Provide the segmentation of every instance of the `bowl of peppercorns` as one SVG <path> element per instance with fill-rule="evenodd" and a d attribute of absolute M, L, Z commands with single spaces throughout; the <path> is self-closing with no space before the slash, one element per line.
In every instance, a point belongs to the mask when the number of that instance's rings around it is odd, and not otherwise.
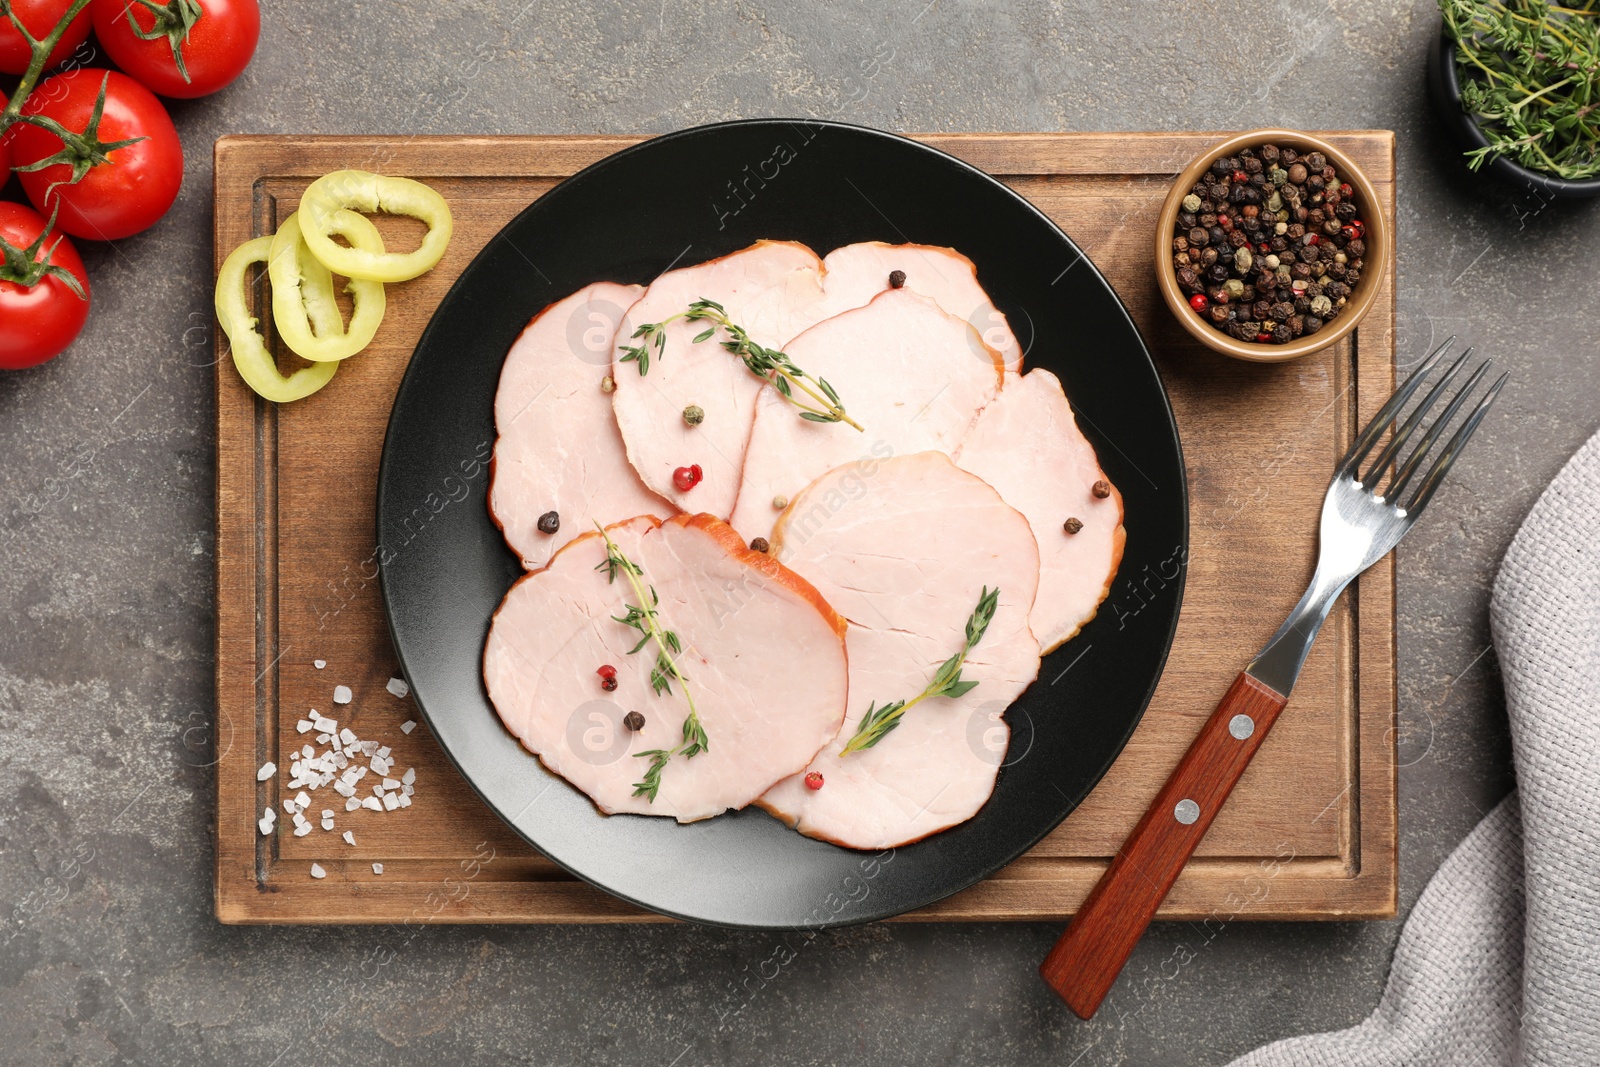
<path fill-rule="evenodd" d="M 1186 330 L 1207 347 L 1237 359 L 1281 363 L 1326 348 L 1349 335 L 1374 302 L 1391 253 L 1389 229 L 1370 181 L 1345 154 L 1321 139 L 1295 131 L 1255 130 L 1227 139 L 1197 158 L 1181 173 L 1164 202 L 1156 234 L 1157 275 L 1163 298 Z"/>

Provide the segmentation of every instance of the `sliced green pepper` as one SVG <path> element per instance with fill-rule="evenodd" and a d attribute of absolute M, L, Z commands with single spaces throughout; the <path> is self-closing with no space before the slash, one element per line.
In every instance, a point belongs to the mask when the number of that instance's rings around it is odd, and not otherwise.
<path fill-rule="evenodd" d="M 443 198 L 430 187 L 409 179 L 381 176 L 366 171 L 344 170 L 330 173 L 311 184 L 301 199 L 299 212 L 304 240 L 314 255 L 333 272 L 349 278 L 389 283 L 413 279 L 429 270 L 440 261 L 452 235 L 451 211 Z M 381 212 L 410 216 L 425 222 L 430 228 L 417 249 L 409 253 L 374 252 L 341 246 L 332 240 L 336 213 L 342 208 L 366 213 Z"/>
<path fill-rule="evenodd" d="M 268 267 L 272 283 L 273 319 L 280 338 L 298 355 L 313 362 L 338 361 L 360 352 L 372 339 L 385 313 L 386 301 L 382 282 L 351 278 L 346 288 L 355 303 L 347 330 L 337 305 L 331 271 L 312 253 L 305 241 L 298 211 L 284 219 L 272 241 Z M 353 212 L 341 210 L 332 214 L 329 224 L 331 231 L 348 239 L 354 248 L 381 256 L 385 250 L 381 237 L 372 222 Z"/>
<path fill-rule="evenodd" d="M 215 297 L 216 315 L 229 340 L 234 363 L 244 381 L 262 397 L 280 404 L 297 400 L 318 391 L 331 379 L 339 366 L 338 362 L 322 362 L 303 367 L 286 377 L 280 372 L 257 327 L 257 319 L 250 313 L 246 293 L 246 271 L 252 264 L 268 262 L 274 238 L 264 236 L 245 243 L 228 256 L 219 273 Z"/>

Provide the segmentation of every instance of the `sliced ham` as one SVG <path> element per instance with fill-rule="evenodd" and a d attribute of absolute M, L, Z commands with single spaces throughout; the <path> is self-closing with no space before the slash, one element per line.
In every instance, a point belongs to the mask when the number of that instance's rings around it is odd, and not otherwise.
<path fill-rule="evenodd" d="M 664 349 L 652 352 L 647 373 L 641 376 L 638 362 L 621 362 L 624 352 L 614 349 L 615 414 L 630 460 L 648 488 L 683 509 L 728 516 L 735 500 L 756 397 L 765 384 L 719 344 L 725 334 L 695 344 L 706 323 L 680 320 L 664 327 Z M 721 304 L 729 317 L 763 347 L 779 347 L 817 320 L 810 316 L 821 313 L 820 261 L 808 247 L 790 242 L 761 242 L 749 248 L 702 264 L 670 271 L 657 278 L 625 315 L 615 345 L 638 344 L 630 337 L 640 325 L 661 322 L 703 298 Z M 699 465 L 703 479 L 689 491 L 679 490 L 672 480 L 676 468 Z M 705 413 L 699 425 L 687 425 L 682 413 L 693 404 Z"/>
<path fill-rule="evenodd" d="M 805 770 L 823 776 L 820 790 L 807 787 L 804 773 L 778 782 L 757 803 L 804 834 L 853 848 L 876 849 L 906 844 L 966 820 L 978 811 L 991 793 L 1009 734 L 1001 714 L 1039 673 L 1039 646 L 1027 624 L 1039 575 L 1038 551 L 1030 527 L 987 483 L 957 468 L 945 454 L 926 452 L 832 470 L 795 497 L 774 531 L 773 551 L 786 565 L 808 578 L 848 621 L 849 704 L 842 728 Z M 942 663 L 965 645 L 965 626 L 985 586 L 999 589 L 998 605 L 986 632 L 966 660 L 961 676 L 979 684 L 959 698 L 932 697 L 908 709 L 897 727 L 872 748 L 839 755 L 871 704 L 911 699 L 924 690 Z"/>
<path fill-rule="evenodd" d="M 956 464 L 992 485 L 1008 503 L 1027 517 L 1038 543 L 1041 566 L 1038 595 L 1031 616 L 1033 630 L 1047 653 L 1074 636 L 1095 614 L 1108 593 L 1123 554 L 1125 537 L 1121 496 L 1099 465 L 1092 444 L 1081 434 L 1059 380 L 1047 370 L 1035 369 L 1020 378 L 1011 376 L 998 398 L 982 412 L 955 455 Z M 1093 486 L 1102 481 L 1108 495 L 1097 498 Z M 1082 524 L 1075 534 L 1064 526 L 1070 518 Z"/>
<path fill-rule="evenodd" d="M 655 800 L 633 795 L 651 762 L 640 752 L 678 747 L 688 710 L 683 683 L 673 681 L 670 695 L 653 692 L 649 678 L 656 646 L 630 654 L 641 632 L 613 619 L 640 602 L 623 574 L 608 582 L 605 545 L 597 531 L 578 537 L 556 554 L 547 568 L 529 573 L 511 588 L 493 619 L 484 655 L 484 677 L 491 699 L 507 728 L 550 769 L 590 796 L 602 811 L 670 816 L 686 823 L 745 806 L 779 779 L 799 771 L 838 730 L 845 707 L 847 676 L 843 621 L 810 584 L 765 554 L 750 552 L 728 525 L 708 515 L 679 515 L 663 523 L 644 516 L 608 528 L 619 549 L 642 569 L 641 584 L 656 591 L 660 625 L 677 633 L 684 651 L 677 662 L 688 681 L 710 748 L 691 759 L 676 755 L 663 770 Z M 604 664 L 616 667 L 617 689 L 606 692 L 596 671 Z M 633 710 L 645 717 L 636 733 L 623 720 Z"/>
<path fill-rule="evenodd" d="M 825 303 L 829 316 L 865 304 L 889 285 L 889 275 L 897 270 L 905 273 L 904 286 L 933 300 L 948 313 L 967 322 L 988 348 L 999 352 L 1008 370 L 1020 370 L 1023 353 L 1004 314 L 999 311 L 979 283 L 975 265 L 965 256 L 949 248 L 916 244 L 893 245 L 880 242 L 863 242 L 840 247 L 823 259 Z M 972 356 L 980 360 L 987 358 L 985 350 L 975 347 Z"/>
<path fill-rule="evenodd" d="M 828 318 L 791 341 L 785 351 L 806 374 L 829 381 L 851 416 L 865 428 L 861 433 L 842 423 L 816 423 L 800 418 L 795 408 L 770 388 L 758 396 L 739 494 L 730 522 L 747 538 L 768 537 L 779 512 L 774 503 L 792 498 L 812 480 L 832 468 L 871 456 L 902 455 L 928 450 L 953 453 L 981 410 L 995 397 L 1004 377 L 1000 355 L 982 342 L 970 325 L 909 288 L 882 291 L 866 306 Z"/>
<path fill-rule="evenodd" d="M 628 461 L 602 381 L 610 371 L 610 354 L 619 321 L 641 292 L 641 287 L 598 282 L 544 309 L 523 331 L 506 356 L 495 401 L 496 438 L 488 507 L 510 546 L 530 569 L 544 566 L 553 554 L 575 537 L 593 529 L 593 521 L 609 523 L 643 514 L 667 517 L 678 509 L 646 488 Z M 552 534 L 539 530 L 540 517 L 555 511 L 559 525 Z"/>

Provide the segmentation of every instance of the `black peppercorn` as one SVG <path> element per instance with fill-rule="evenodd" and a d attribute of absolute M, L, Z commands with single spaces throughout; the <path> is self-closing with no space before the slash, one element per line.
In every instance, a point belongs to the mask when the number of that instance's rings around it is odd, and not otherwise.
<path fill-rule="evenodd" d="M 1198 246 L 1206 243 L 1208 239 L 1208 234 L 1206 230 L 1197 226 L 1190 229 L 1187 235 L 1189 241 L 1193 244 Z"/>
<path fill-rule="evenodd" d="M 1180 227 L 1185 230 L 1192 229 L 1197 223 L 1197 214 L 1192 212 L 1181 212 L 1178 216 L 1177 221 Z"/>
<path fill-rule="evenodd" d="M 1277 162 L 1280 158 L 1280 152 L 1277 146 L 1270 144 L 1262 146 L 1260 150 L 1260 157 L 1265 163 L 1270 164 Z"/>
<path fill-rule="evenodd" d="M 1111 491 L 1111 487 L 1109 483 L 1103 480 L 1096 480 L 1091 487 L 1091 492 L 1094 497 L 1100 499 L 1104 499 L 1110 496 Z"/>
<path fill-rule="evenodd" d="M 601 688 L 605 691 L 609 692 L 617 690 L 618 685 L 617 678 L 613 675 L 602 676 L 600 682 Z"/>
<path fill-rule="evenodd" d="M 889 274 L 888 281 L 890 288 L 895 289 L 899 289 L 905 284 L 906 278 L 905 272 L 901 270 L 894 270 Z"/>
<path fill-rule="evenodd" d="M 557 511 L 552 510 L 541 515 L 537 522 L 537 528 L 542 534 L 552 535 L 559 531 L 560 519 Z"/>
<path fill-rule="evenodd" d="M 1286 301 L 1280 301 L 1272 305 L 1270 309 L 1270 315 L 1275 321 L 1282 322 L 1287 320 L 1293 313 L 1293 309 L 1292 305 Z"/>
<path fill-rule="evenodd" d="M 770 549 L 770 545 L 767 539 L 763 537 L 756 537 L 750 543 L 751 550 L 762 553 L 767 553 Z"/>
<path fill-rule="evenodd" d="M 1305 334 L 1312 334 L 1318 331 L 1324 324 L 1322 319 L 1315 315 L 1307 315 L 1304 319 L 1304 330 Z"/>
<path fill-rule="evenodd" d="M 1070 517 L 1064 521 L 1063 527 L 1064 532 L 1069 535 L 1074 535 L 1081 531 L 1084 525 L 1080 520 L 1075 517 Z"/>
<path fill-rule="evenodd" d="M 645 724 L 645 719 L 643 715 L 636 710 L 627 713 L 624 717 L 622 721 L 625 728 L 632 732 L 637 732 L 643 728 Z"/>
<path fill-rule="evenodd" d="M 1326 165 L 1326 158 L 1320 151 L 1313 151 L 1304 156 L 1304 162 L 1306 167 L 1312 170 L 1319 171 Z"/>

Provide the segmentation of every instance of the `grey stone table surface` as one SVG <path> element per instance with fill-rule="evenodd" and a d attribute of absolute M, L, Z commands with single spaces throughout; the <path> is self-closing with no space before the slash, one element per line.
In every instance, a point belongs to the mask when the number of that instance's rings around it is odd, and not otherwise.
<path fill-rule="evenodd" d="M 1514 379 L 1439 503 L 1401 551 L 1399 564 L 1402 914 L 1455 843 L 1512 785 L 1504 710 L 1486 624 L 1487 593 L 1498 559 L 1521 517 L 1566 457 L 1600 424 L 1600 307 L 1594 295 L 1600 216 L 1592 204 L 1534 204 L 1470 176 L 1436 129 L 1422 94 L 1422 56 L 1439 20 L 1427 2 L 1103 3 L 953 0 L 860 6 L 754 0 L 412 4 L 296 0 L 268 5 L 255 65 L 222 95 L 172 107 L 189 157 L 180 202 L 156 228 L 113 246 L 87 246 L 96 300 L 87 332 L 70 353 L 39 369 L 0 377 L 0 1063 L 523 1063 L 672 1065 L 776 1063 L 1219 1064 L 1267 1039 L 1353 1023 L 1377 1004 L 1399 923 L 1231 924 L 1213 936 L 1190 924 L 1158 924 L 1096 1021 L 1080 1023 L 1037 980 L 1034 969 L 1058 931 L 1047 925 L 875 925 L 822 935 L 775 969 L 775 937 L 686 927 L 431 928 L 402 941 L 386 928 L 223 928 L 212 918 L 212 774 L 193 753 L 212 709 L 214 407 L 209 363 L 211 141 L 226 133 L 658 133 L 708 121 L 769 114 L 835 117 L 900 131 L 1391 128 L 1399 132 L 1399 347 L 1404 362 L 1455 332 L 1512 368 Z"/>

